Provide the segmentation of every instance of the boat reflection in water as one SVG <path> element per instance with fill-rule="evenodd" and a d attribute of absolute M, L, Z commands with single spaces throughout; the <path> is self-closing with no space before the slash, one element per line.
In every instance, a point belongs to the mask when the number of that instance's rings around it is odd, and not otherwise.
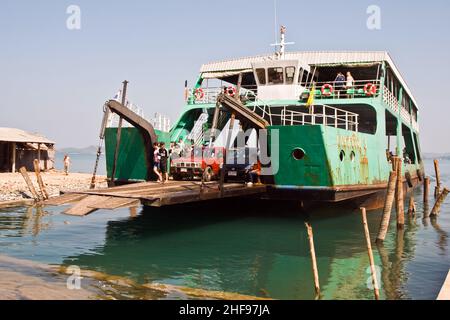
<path fill-rule="evenodd" d="M 219 203 L 157 209 L 153 207 L 130 219 L 107 222 L 105 243 L 88 253 L 66 257 L 64 264 L 76 264 L 82 267 L 101 271 L 110 274 L 127 276 L 140 283 L 153 282 L 281 299 L 314 299 L 315 295 L 307 238 L 304 221 L 309 218 L 313 226 L 320 281 L 323 299 L 373 299 L 373 293 L 370 289 L 370 271 L 359 211 L 349 211 L 336 215 L 336 209 L 322 209 L 311 212 L 310 217 L 285 204 L 263 202 L 259 208 L 251 207 L 248 203 L 236 201 L 233 212 L 225 210 L 229 206 Z M 399 299 L 410 298 L 408 283 L 411 272 L 424 272 L 408 265 L 414 260 L 420 226 L 417 222 L 421 217 L 422 209 L 419 204 L 417 218 L 411 218 L 404 231 L 395 232 L 395 217 L 386 241 L 374 251 L 376 263 L 380 272 L 382 299 Z M 432 221 L 433 229 L 438 233 L 440 250 L 447 250 L 447 233 L 439 228 L 436 221 Z M 381 212 L 375 211 L 368 215 L 370 229 L 374 237 L 379 224 Z"/>

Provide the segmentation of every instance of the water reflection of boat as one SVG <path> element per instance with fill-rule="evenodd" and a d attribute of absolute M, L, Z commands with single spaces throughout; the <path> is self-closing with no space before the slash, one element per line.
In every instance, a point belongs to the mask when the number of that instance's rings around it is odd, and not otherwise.
<path fill-rule="evenodd" d="M 195 206 L 184 211 L 162 208 L 128 219 L 108 223 L 104 245 L 99 246 L 91 252 L 65 258 L 68 264 L 74 264 L 112 274 L 128 276 L 141 283 L 156 282 L 192 287 L 285 299 L 300 298 L 305 299 L 314 298 L 314 288 L 311 273 L 309 252 L 304 224 L 304 215 L 291 216 L 287 211 L 285 216 L 280 217 L 266 208 L 266 216 L 261 220 L 261 213 L 231 215 L 223 210 L 217 210 L 214 215 L 209 214 L 212 208 Z M 324 292 L 324 298 L 372 298 L 372 293 L 366 286 L 368 261 L 363 237 L 361 237 L 361 223 L 359 215 L 349 213 L 333 218 L 333 213 L 322 210 L 314 214 L 320 218 L 314 218 L 316 249 L 319 267 L 319 274 Z M 400 258 L 395 254 L 393 238 L 386 240 L 386 255 L 394 265 L 379 263 L 390 280 L 402 272 L 404 256 Z M 383 282 L 388 288 L 401 286 L 403 279 L 399 277 L 394 283 Z M 369 224 L 378 225 L 379 215 L 369 215 Z M 399 260 L 398 269 L 391 270 Z M 408 252 L 402 244 L 400 251 Z M 415 244 L 407 241 L 407 246 Z M 395 295 L 386 294 L 389 298 Z M 377 257 L 377 261 L 384 259 Z"/>

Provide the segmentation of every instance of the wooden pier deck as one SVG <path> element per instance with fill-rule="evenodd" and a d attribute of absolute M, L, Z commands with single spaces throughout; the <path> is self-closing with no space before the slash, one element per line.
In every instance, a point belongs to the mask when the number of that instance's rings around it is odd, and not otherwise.
<path fill-rule="evenodd" d="M 68 192 L 61 196 L 46 201 L 45 205 L 62 205 L 72 203 L 75 204 L 63 212 L 67 214 L 83 216 L 92 212 L 98 209 L 112 209 L 142 205 L 158 207 L 185 203 L 203 201 L 224 198 L 251 196 L 262 194 L 266 192 L 266 185 L 256 185 L 248 187 L 241 183 L 224 183 L 222 192 L 217 181 L 204 183 L 203 187 L 201 181 L 170 181 L 164 184 L 160 184 L 153 182 L 147 182 L 131 184 L 104 189 Z"/>

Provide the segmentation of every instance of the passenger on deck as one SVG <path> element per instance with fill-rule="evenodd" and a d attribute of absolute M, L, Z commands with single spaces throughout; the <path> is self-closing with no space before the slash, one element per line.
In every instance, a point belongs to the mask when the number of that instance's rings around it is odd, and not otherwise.
<path fill-rule="evenodd" d="M 347 72 L 346 83 L 346 88 L 349 89 L 353 88 L 354 86 L 355 81 L 351 73 L 352 72 Z"/>
<path fill-rule="evenodd" d="M 159 171 L 160 169 L 160 161 L 159 150 L 159 146 L 157 142 L 156 141 L 153 145 L 154 150 L 153 155 L 153 160 L 154 164 L 153 169 L 154 173 L 156 174 L 158 178 L 157 182 L 160 183 L 162 182 L 162 177 Z"/>
<path fill-rule="evenodd" d="M 338 98 L 340 97 L 340 93 L 345 90 L 346 79 L 343 73 L 339 72 L 336 77 L 334 82 L 334 86 L 336 90 Z"/>
<path fill-rule="evenodd" d="M 168 180 L 168 174 L 167 165 L 169 156 L 169 152 L 168 151 L 165 147 L 165 143 L 161 141 L 159 151 L 160 163 L 161 179 L 163 183 L 167 182 Z"/>
<path fill-rule="evenodd" d="M 355 81 L 352 75 L 351 76 L 351 72 L 347 72 L 346 83 L 347 94 L 347 98 L 349 98 L 353 95 L 349 93 L 348 94 L 348 90 L 355 88 L 354 87 Z"/>

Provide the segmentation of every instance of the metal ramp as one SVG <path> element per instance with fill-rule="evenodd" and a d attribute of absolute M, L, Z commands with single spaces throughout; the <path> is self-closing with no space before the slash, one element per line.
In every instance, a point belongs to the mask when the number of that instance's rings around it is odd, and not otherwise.
<path fill-rule="evenodd" d="M 221 104 L 225 108 L 229 110 L 230 112 L 234 113 L 237 119 L 242 122 L 251 124 L 255 129 L 264 129 L 269 126 L 269 122 L 260 116 L 236 99 L 228 95 L 222 93 L 218 97 L 217 102 Z"/>

